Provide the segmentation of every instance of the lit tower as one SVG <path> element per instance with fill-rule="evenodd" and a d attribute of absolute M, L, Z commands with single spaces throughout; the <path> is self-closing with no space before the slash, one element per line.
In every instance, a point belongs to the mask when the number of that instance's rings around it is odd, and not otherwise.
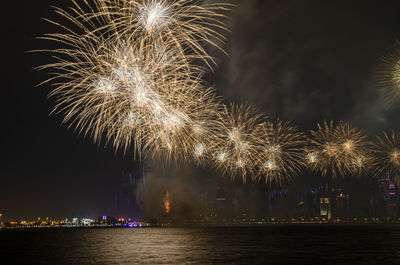
<path fill-rule="evenodd" d="M 397 217 L 397 210 L 396 193 L 396 185 L 391 181 L 389 181 L 389 185 L 388 189 L 389 195 L 389 213 L 391 217 Z"/>
<path fill-rule="evenodd" d="M 382 187 L 383 198 L 385 202 L 388 216 L 393 217 L 397 217 L 397 212 L 396 191 L 396 187 L 395 183 L 391 180 L 389 174 L 384 178 L 380 178 L 380 183 Z"/>
<path fill-rule="evenodd" d="M 142 203 L 139 192 L 146 189 L 145 163 L 139 161 L 135 161 L 130 168 L 126 170 L 122 170 L 121 179 L 121 183 L 118 192 L 114 197 L 114 202 L 112 214 L 119 218 L 123 218 L 127 219 L 131 218 L 136 221 L 142 218 Z"/>
<path fill-rule="evenodd" d="M 332 218 L 332 202 L 330 196 L 329 197 L 330 193 L 329 184 L 327 183 L 323 184 L 325 185 L 320 186 L 320 191 L 321 195 L 320 200 L 320 217 L 326 220 L 331 220 Z"/>

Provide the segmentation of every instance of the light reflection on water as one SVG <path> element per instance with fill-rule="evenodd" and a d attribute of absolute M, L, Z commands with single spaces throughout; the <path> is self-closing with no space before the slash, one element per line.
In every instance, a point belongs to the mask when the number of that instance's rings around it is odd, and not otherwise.
<path fill-rule="evenodd" d="M 249 227 L 233 228 L 155 228 L 133 229 L 60 229 L 13 231 L 0 231 L 0 255 L 2 261 L 11 260 L 4 264 L 302 264 L 306 263 L 319 264 L 400 264 L 400 226 L 343 226 L 294 225 L 286 226 Z"/>

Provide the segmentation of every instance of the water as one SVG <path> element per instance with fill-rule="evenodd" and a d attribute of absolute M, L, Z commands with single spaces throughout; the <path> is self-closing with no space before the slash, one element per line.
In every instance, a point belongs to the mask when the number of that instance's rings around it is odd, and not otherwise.
<path fill-rule="evenodd" d="M 219 228 L 160 228 L 126 229 L 119 228 L 111 229 L 55 229 L 4 231 L 0 231 L 0 264 L 136 264 L 342 264 L 400 264 L 400 225 L 349 226 L 327 225 L 288 225 L 282 226 Z"/>

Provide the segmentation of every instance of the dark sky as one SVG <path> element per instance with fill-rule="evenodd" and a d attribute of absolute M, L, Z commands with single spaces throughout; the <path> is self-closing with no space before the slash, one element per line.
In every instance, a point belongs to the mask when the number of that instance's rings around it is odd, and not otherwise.
<path fill-rule="evenodd" d="M 231 31 L 226 47 L 229 57 L 218 55 L 219 68 L 210 76 L 210 82 L 215 83 L 219 94 L 229 100 L 253 103 L 270 116 L 292 121 L 303 130 L 308 130 L 324 119 L 346 120 L 362 128 L 371 135 L 388 128 L 399 129 L 398 118 L 399 109 L 386 109 L 379 97 L 373 75 L 382 54 L 394 44 L 395 39 L 400 37 L 400 1 L 364 1 L 260 0 L 240 0 L 228 23 Z M 0 187 L 0 210 L 7 219 L 43 216 L 67 217 L 88 215 L 95 216 L 109 201 L 119 184 L 121 170 L 131 166 L 132 156 L 125 157 L 109 148 L 98 147 L 90 140 L 78 135 L 61 123 L 61 116 L 48 116 L 54 103 L 46 97 L 51 88 L 47 86 L 34 87 L 47 77 L 45 72 L 39 72 L 32 69 L 50 60 L 46 54 L 26 54 L 31 49 L 48 48 L 50 44 L 34 39 L 44 33 L 55 32 L 55 28 L 40 19 L 54 17 L 50 5 L 66 6 L 69 1 L 31 0 L 3 2 L 1 37 L 2 54 L 3 127 L 2 148 L 5 161 L 1 170 Z"/>

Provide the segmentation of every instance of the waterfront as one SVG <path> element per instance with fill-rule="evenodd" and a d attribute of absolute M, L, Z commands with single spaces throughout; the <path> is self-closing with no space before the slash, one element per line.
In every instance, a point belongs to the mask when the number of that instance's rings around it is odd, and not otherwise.
<path fill-rule="evenodd" d="M 2 264 L 163 264 L 312 264 L 400 264 L 400 225 L 310 225 L 302 224 L 300 225 L 277 225 L 254 227 L 184 228 L 147 228 L 131 229 L 127 228 L 95 229 L 42 229 L 4 230 L 0 232 L 0 247 Z"/>

